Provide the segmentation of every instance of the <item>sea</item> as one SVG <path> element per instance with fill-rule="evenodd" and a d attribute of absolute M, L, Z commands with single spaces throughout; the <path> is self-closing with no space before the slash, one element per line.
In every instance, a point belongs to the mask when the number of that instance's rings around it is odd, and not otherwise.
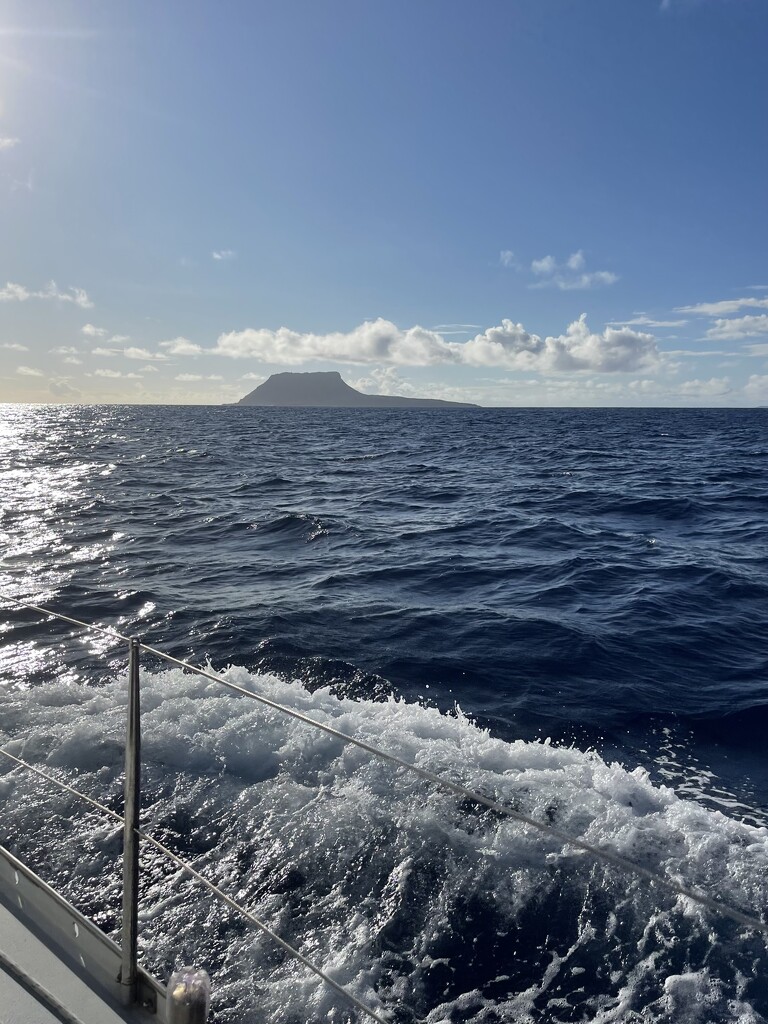
<path fill-rule="evenodd" d="M 242 694 L 144 653 L 141 662 L 143 826 L 392 1024 L 536 1022 L 762 1022 L 768 1020 L 768 936 L 568 843 L 563 834 L 614 853 L 765 922 L 768 914 L 768 409 L 323 409 L 16 405 L 0 406 L 0 746 L 120 812 L 126 701 L 126 643 L 13 605 L 12 597 L 130 636 L 555 827 L 559 838 L 478 806 Z M 142 851 L 141 962 L 163 979 L 181 963 L 205 967 L 212 977 L 214 1022 L 288 1024 L 363 1020 L 340 996 L 152 848 Z M 112 935 L 119 929 L 121 836 L 113 820 L 9 762 L 0 764 L 1 841 Z"/>

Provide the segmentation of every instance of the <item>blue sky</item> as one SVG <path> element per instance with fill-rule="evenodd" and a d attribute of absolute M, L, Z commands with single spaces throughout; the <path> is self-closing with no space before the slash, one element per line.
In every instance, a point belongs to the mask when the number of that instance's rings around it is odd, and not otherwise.
<path fill-rule="evenodd" d="M 104 3 L 100 0 L 10 0 L 0 8 L 0 401 L 232 402 L 277 370 L 335 369 L 361 390 L 463 399 L 490 405 L 768 405 L 768 3 L 763 0 L 246 0 Z"/>

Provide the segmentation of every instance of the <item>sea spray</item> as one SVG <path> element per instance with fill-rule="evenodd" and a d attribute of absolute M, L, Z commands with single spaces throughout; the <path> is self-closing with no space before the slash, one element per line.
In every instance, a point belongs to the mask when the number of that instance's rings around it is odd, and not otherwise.
<path fill-rule="evenodd" d="M 633 1012 L 650 1021 L 760 1021 L 766 1013 L 768 953 L 764 938 L 530 829 L 441 792 L 362 751 L 205 680 L 177 671 L 143 673 L 144 826 L 362 999 L 402 1020 L 629 1021 Z M 764 911 L 768 895 L 768 830 L 740 823 L 652 784 L 646 771 L 607 763 L 595 753 L 541 742 L 504 741 L 481 729 L 459 711 L 450 714 L 402 700 L 355 700 L 233 667 L 226 674 L 234 682 L 507 803 L 532 817 L 705 891 L 747 913 Z M 350 1019 L 339 998 L 155 852 L 143 850 L 140 946 L 145 966 L 165 977 L 182 962 L 203 965 L 213 976 L 216 1021 Z M 99 685 L 49 684 L 0 696 L 5 746 L 119 810 L 125 702 L 124 681 L 105 679 Z M 113 825 L 19 771 L 2 778 L 4 842 L 110 931 L 118 924 L 120 838 Z"/>

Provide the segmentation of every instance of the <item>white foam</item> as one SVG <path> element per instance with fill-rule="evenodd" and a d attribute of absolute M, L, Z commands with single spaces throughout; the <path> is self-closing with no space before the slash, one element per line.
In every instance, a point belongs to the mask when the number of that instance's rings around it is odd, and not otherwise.
<path fill-rule="evenodd" d="M 765 941 L 633 878 L 515 823 L 473 809 L 342 742 L 204 680 L 175 671 L 143 674 L 144 825 L 373 1007 L 403 1006 L 401 1019 L 456 1020 L 629 1020 L 633 1011 L 647 1020 L 759 1021 L 766 988 L 754 972 L 768 968 Z M 443 773 L 570 833 L 663 872 L 752 914 L 766 908 L 768 831 L 743 824 L 652 784 L 643 768 L 631 772 L 578 749 L 496 739 L 465 718 L 393 699 L 383 703 L 338 698 L 325 689 L 311 694 L 300 685 L 232 667 L 228 678 L 436 772 Z M 146 854 L 141 944 L 148 965 L 162 974 L 181 962 L 197 962 L 213 973 L 218 1021 L 347 1019 L 335 995 L 252 933 L 155 854 Z M 0 696 L 6 749 L 57 770 L 93 795 L 118 807 L 126 689 L 120 680 L 101 685 L 53 684 Z M 36 780 L 15 773 L 2 781 L 5 820 L 24 855 L 45 844 L 41 872 L 89 911 L 104 914 L 104 903 L 117 899 L 119 840 L 112 825 L 83 814 L 72 798 L 44 794 Z"/>

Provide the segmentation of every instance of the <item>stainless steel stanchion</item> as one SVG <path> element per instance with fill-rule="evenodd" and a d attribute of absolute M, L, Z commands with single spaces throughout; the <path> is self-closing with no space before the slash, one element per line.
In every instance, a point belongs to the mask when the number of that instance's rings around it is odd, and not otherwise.
<path fill-rule="evenodd" d="M 138 640 L 129 640 L 128 701 L 128 715 L 126 737 L 124 799 L 122 955 L 121 978 L 124 1005 L 129 1005 L 136 1001 L 137 975 L 138 897 L 139 893 L 139 838 L 138 834 L 140 803 L 140 723 L 139 644 Z"/>

